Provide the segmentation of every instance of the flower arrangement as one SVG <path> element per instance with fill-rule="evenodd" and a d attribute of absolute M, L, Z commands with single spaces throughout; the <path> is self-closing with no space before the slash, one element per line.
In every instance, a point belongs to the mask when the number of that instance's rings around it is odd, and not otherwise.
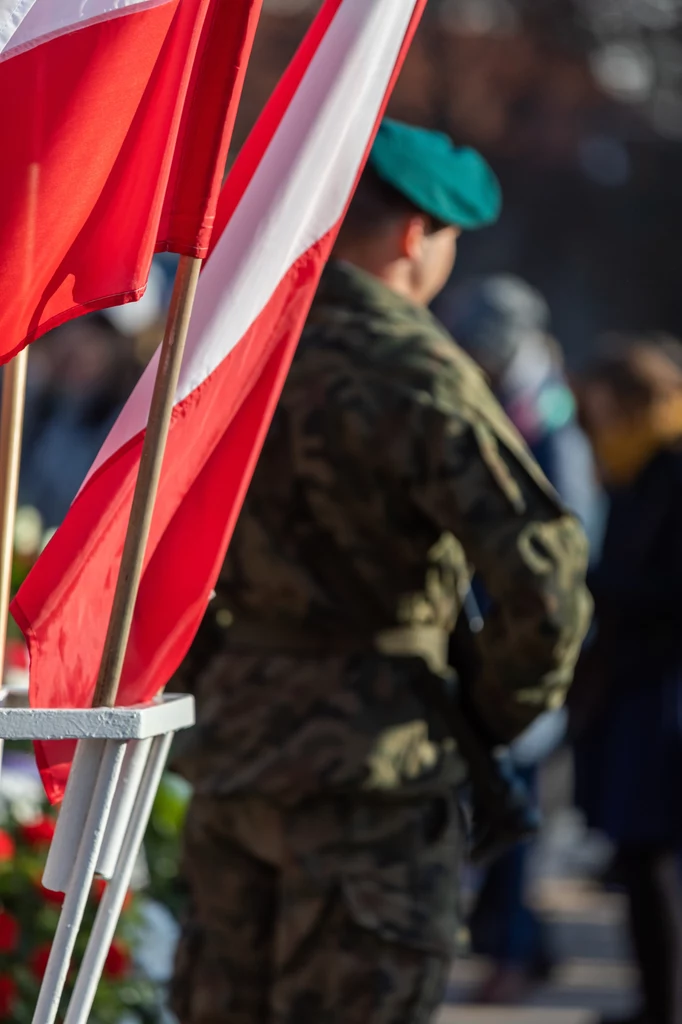
<path fill-rule="evenodd" d="M 49 811 L 23 822 L 10 810 L 0 833 L 0 1020 L 23 1024 L 31 1021 L 58 920 L 63 895 L 44 889 L 41 880 L 48 849 L 54 832 L 55 822 Z M 135 970 L 133 959 L 139 911 L 139 897 L 131 892 L 127 898 L 115 940 L 110 948 L 90 1019 L 93 1024 L 121 1024 L 124 1018 L 145 1022 L 155 1021 L 158 1000 L 154 985 Z M 70 993 L 105 886 L 104 881 L 96 880 L 89 899 L 83 928 L 78 938 L 65 997 Z"/>

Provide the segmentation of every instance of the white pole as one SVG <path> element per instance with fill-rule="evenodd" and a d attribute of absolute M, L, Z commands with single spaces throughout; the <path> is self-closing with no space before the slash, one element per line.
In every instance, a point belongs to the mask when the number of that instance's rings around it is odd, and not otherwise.
<path fill-rule="evenodd" d="M 97 875 L 109 880 L 114 876 L 122 846 L 129 826 L 153 743 L 152 738 L 141 740 L 131 740 L 128 744 L 114 800 L 96 870 Z"/>
<path fill-rule="evenodd" d="M 92 801 L 76 856 L 33 1019 L 33 1024 L 54 1024 L 57 1015 L 75 944 L 90 893 L 95 871 L 123 760 L 126 745 L 124 741 L 108 740 L 104 750 Z"/>
<path fill-rule="evenodd" d="M 142 843 L 173 737 L 172 733 L 155 738 L 140 787 L 139 793 L 124 840 L 114 874 L 103 895 L 63 1024 L 87 1024 L 94 999 L 130 883 L 139 849 Z"/>
<path fill-rule="evenodd" d="M 47 889 L 57 892 L 66 892 L 84 830 L 107 740 L 85 738 L 78 741 L 63 800 L 59 813 L 55 832 L 48 854 L 43 874 L 43 884 Z"/>

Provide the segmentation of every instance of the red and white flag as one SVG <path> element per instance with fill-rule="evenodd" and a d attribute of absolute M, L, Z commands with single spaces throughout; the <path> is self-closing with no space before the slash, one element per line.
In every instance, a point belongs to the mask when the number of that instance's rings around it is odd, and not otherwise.
<path fill-rule="evenodd" d="M 52 327 L 82 313 L 136 299 L 144 292 L 154 248 L 201 256 L 206 255 L 231 132 L 262 0 L 0 0 L 0 87 L 3 143 L 0 164 L 0 364 Z"/>
<path fill-rule="evenodd" d="M 151 698 L 166 683 L 186 653 L 205 612 L 314 293 L 426 0 L 327 0 L 234 166 L 220 200 L 214 248 L 201 278 L 173 414 L 166 456 L 118 702 L 130 705 Z M 37 707 L 84 707 L 91 702 L 109 616 L 149 409 L 156 364 L 154 360 L 122 412 L 64 522 L 21 589 L 12 610 L 28 641 L 31 655 L 31 703 Z M 45 744 L 37 753 L 49 798 L 59 799 L 72 755 L 71 744 Z"/>

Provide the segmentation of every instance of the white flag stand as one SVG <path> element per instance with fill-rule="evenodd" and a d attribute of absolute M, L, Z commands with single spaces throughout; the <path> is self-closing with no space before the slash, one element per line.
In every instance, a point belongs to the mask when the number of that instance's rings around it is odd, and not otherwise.
<path fill-rule="evenodd" d="M 190 695 L 166 696 L 141 706 L 74 710 L 33 709 L 11 706 L 6 692 L 0 707 L 0 740 L 40 740 L 75 739 L 79 743 L 43 876 L 44 887 L 66 894 L 32 1024 L 52 1024 L 56 1019 L 75 945 L 95 874 L 109 882 L 101 901 L 63 1024 L 86 1024 L 133 872 L 174 734 L 194 724 L 194 700 Z"/>

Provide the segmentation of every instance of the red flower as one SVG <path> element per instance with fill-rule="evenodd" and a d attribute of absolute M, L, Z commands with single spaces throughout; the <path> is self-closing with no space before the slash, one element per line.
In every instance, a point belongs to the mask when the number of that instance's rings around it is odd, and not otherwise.
<path fill-rule="evenodd" d="M 5 861 L 9 861 L 14 858 L 16 848 L 13 838 L 5 830 L 0 830 L 0 862 Z"/>
<path fill-rule="evenodd" d="M 93 885 L 92 892 L 94 900 L 98 903 L 100 902 L 107 888 L 107 882 L 103 879 L 98 877 L 93 880 Z M 122 908 L 125 912 L 130 906 L 133 899 L 133 895 L 129 890 L 125 896 Z"/>
<path fill-rule="evenodd" d="M 53 891 L 46 888 L 40 883 L 38 883 L 38 889 L 45 902 L 52 904 L 60 905 L 64 902 L 65 895 L 64 893 Z"/>
<path fill-rule="evenodd" d="M 11 952 L 16 948 L 19 938 L 19 925 L 17 919 L 5 911 L 0 911 L 0 952 Z"/>
<path fill-rule="evenodd" d="M 35 822 L 22 826 L 21 831 L 22 838 L 30 845 L 36 847 L 45 846 L 49 846 L 55 833 L 56 823 L 51 817 L 43 816 Z"/>
<path fill-rule="evenodd" d="M 41 981 L 44 976 L 46 971 L 51 949 L 51 944 L 46 943 L 36 948 L 29 959 L 29 965 L 36 977 Z"/>
<path fill-rule="evenodd" d="M 0 977 L 0 1018 L 9 1018 L 13 1016 L 13 1011 L 17 996 L 17 986 L 13 978 L 3 973 Z"/>
<path fill-rule="evenodd" d="M 115 940 L 112 944 L 106 958 L 104 972 L 110 978 L 115 979 L 119 979 L 123 977 L 129 972 L 131 964 L 131 957 L 128 949 L 124 944 L 119 941 Z"/>
<path fill-rule="evenodd" d="M 8 640 L 6 647 L 6 666 L 21 669 L 29 669 L 29 658 L 27 646 L 22 641 L 16 640 Z"/>
<path fill-rule="evenodd" d="M 92 890 L 95 901 L 99 903 L 104 895 L 107 887 L 107 883 L 103 878 L 97 877 L 93 880 Z"/>

